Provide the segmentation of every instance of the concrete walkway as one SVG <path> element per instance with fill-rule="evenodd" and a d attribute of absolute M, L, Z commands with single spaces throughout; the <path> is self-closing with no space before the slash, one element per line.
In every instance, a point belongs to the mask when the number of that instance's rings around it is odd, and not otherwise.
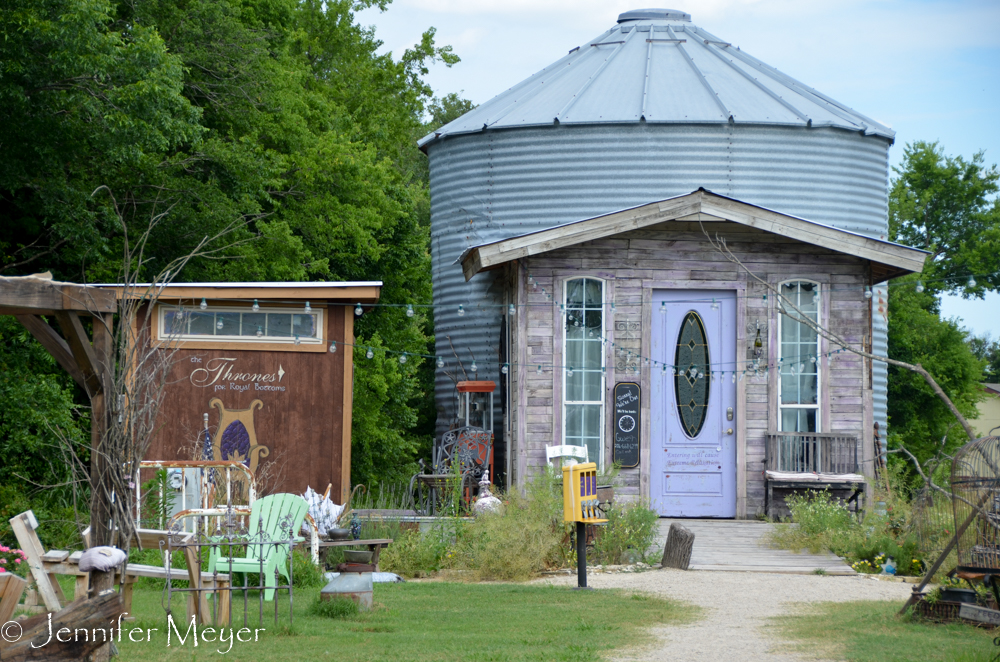
<path fill-rule="evenodd" d="M 856 575 L 844 560 L 830 553 L 811 554 L 806 551 L 795 553 L 787 550 L 773 549 L 762 543 L 763 536 L 774 529 L 774 524 L 759 521 L 702 519 L 661 519 L 659 546 L 663 546 L 671 523 L 675 521 L 694 532 L 695 538 L 690 569 L 797 574 L 811 574 L 820 568 L 828 575 Z"/>

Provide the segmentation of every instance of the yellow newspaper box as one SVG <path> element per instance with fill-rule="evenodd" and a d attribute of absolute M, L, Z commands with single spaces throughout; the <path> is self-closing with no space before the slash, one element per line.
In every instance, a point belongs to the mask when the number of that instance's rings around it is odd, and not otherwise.
<path fill-rule="evenodd" d="M 604 523 L 608 521 L 598 508 L 597 485 L 597 463 L 589 462 L 562 467 L 563 474 L 564 522 L 595 523 Z"/>

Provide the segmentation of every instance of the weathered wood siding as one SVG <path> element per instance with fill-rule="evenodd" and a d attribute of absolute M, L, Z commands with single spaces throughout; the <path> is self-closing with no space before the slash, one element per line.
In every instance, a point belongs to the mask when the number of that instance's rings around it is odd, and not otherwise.
<path fill-rule="evenodd" d="M 747 324 L 767 323 L 765 355 L 772 364 L 777 358 L 777 310 L 774 296 L 764 299 L 765 288 L 711 247 L 698 223 L 674 221 L 518 260 L 509 267 L 508 295 L 520 312 L 510 334 L 512 481 L 517 482 L 545 464 L 545 446 L 561 443 L 561 391 L 562 337 L 559 308 L 565 280 L 584 276 L 604 279 L 606 304 L 615 303 L 613 316 L 605 306 L 605 336 L 617 346 L 606 345 L 605 439 L 611 439 L 611 395 L 615 382 L 639 381 L 642 386 L 642 420 L 650 422 L 648 368 L 642 357 L 650 356 L 650 293 L 652 289 L 690 289 L 722 282 L 732 283 L 745 305 L 739 306 L 737 359 L 749 358 Z M 773 284 L 789 280 L 810 280 L 821 284 L 821 323 L 855 347 L 867 346 L 870 336 L 869 306 L 862 293 L 869 276 L 867 261 L 731 222 L 704 222 L 709 234 L 723 238 L 731 251 L 758 277 Z M 737 394 L 742 411 L 744 446 L 738 454 L 738 516 L 751 517 L 764 509 L 764 440 L 767 430 L 777 430 L 777 375 L 774 371 L 745 378 Z M 870 446 L 871 431 L 865 422 L 871 399 L 868 366 L 858 356 L 844 352 L 821 358 L 821 431 L 852 432 Z M 648 452 L 643 453 L 640 468 L 623 470 L 617 495 L 648 498 Z M 646 427 L 641 440 L 644 450 L 649 449 L 650 436 Z M 611 445 L 605 441 L 605 463 L 611 463 Z M 837 349 L 821 340 L 821 353 Z M 544 364 L 542 375 L 535 372 L 538 363 Z"/>

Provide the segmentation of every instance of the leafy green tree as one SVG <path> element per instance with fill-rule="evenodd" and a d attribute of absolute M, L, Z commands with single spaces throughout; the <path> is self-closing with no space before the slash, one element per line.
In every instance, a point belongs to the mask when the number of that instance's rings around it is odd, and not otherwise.
<path fill-rule="evenodd" d="M 983 374 L 984 381 L 991 383 L 997 383 L 1000 379 L 1000 339 L 994 339 L 989 333 L 981 336 L 971 336 L 968 341 L 971 350 L 976 357 L 985 363 Z"/>
<path fill-rule="evenodd" d="M 1000 288 L 1000 219 L 1000 211 L 994 198 L 1000 177 L 995 166 L 985 167 L 982 152 L 969 160 L 945 155 L 937 143 L 918 142 L 905 146 L 904 157 L 891 184 L 889 200 L 890 239 L 930 251 L 923 273 L 895 280 L 889 299 L 888 357 L 924 367 L 966 418 L 975 418 L 985 360 L 971 349 L 969 333 L 953 321 L 939 319 L 939 295 L 948 291 L 980 299 L 986 290 Z M 903 445 L 922 462 L 933 456 L 946 436 L 946 453 L 968 441 L 955 416 L 919 375 L 890 364 L 888 394 L 890 445 Z M 968 280 L 974 273 L 976 284 L 970 287 Z M 918 293 L 917 280 L 921 282 L 925 291 Z"/>
<path fill-rule="evenodd" d="M 952 292 L 967 297 L 982 298 L 984 291 L 1000 289 L 1000 202 L 996 197 L 1000 175 L 995 165 L 986 167 L 984 152 L 978 152 L 970 160 L 946 155 L 937 143 L 918 141 L 906 146 L 890 190 L 889 213 L 890 234 L 893 240 L 931 252 L 923 272 L 924 285 L 931 293 Z M 969 277 L 975 275 L 976 285 L 969 286 Z"/>
<path fill-rule="evenodd" d="M 382 301 L 401 304 L 431 300 L 426 160 L 416 147 L 432 92 L 423 79 L 432 63 L 454 64 L 458 59 L 448 46 L 436 46 L 433 27 L 398 58 L 383 53 L 372 29 L 356 25 L 354 12 L 386 1 L 252 0 L 145 0 L 139 3 L 112 3 L 108 0 L 15 0 L 0 15 L 0 103 L 10 111 L 0 130 L 0 274 L 52 270 L 56 278 L 109 282 L 121 272 L 123 229 L 135 233 L 157 220 L 140 273 L 153 274 L 206 236 L 227 232 L 208 258 L 191 261 L 179 280 L 382 280 Z M 370 484 L 404 475 L 433 430 L 433 371 L 419 359 L 399 363 L 397 353 L 380 353 L 371 361 L 355 349 L 359 376 L 355 404 L 356 481 Z M 431 345 L 429 315 L 406 316 L 403 306 L 370 310 L 356 322 L 357 342 L 422 355 Z"/>

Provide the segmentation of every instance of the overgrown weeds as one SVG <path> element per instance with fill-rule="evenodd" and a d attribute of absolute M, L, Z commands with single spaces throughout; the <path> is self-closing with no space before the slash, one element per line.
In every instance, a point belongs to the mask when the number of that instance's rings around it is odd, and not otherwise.
<path fill-rule="evenodd" d="M 633 563 L 639 561 L 651 562 L 659 550 L 654 547 L 654 542 L 658 534 L 658 514 L 639 501 L 621 504 L 614 504 L 607 513 L 608 523 L 601 530 L 595 541 L 593 558 L 596 563 L 611 564 Z"/>

